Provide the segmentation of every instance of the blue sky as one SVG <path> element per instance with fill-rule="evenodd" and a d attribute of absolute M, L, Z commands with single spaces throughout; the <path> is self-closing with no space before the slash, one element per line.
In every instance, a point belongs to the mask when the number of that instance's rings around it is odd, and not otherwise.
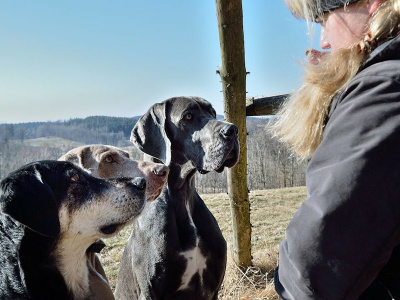
<path fill-rule="evenodd" d="M 219 114 L 223 114 L 223 98 L 220 80 L 216 70 L 221 61 L 215 4 L 214 0 L 71 0 L 65 1 L 43 0 L 1 0 L 0 5 L 0 122 L 56 121 L 98 115 L 129 117 L 143 114 L 151 105 L 173 96 L 194 95 L 202 97 L 211 102 Z M 302 73 L 299 61 L 303 60 L 305 50 L 311 46 L 305 22 L 293 18 L 282 0 L 243 0 L 246 68 L 250 73 L 247 77 L 247 96 L 272 95 L 291 92 L 300 86 Z"/>

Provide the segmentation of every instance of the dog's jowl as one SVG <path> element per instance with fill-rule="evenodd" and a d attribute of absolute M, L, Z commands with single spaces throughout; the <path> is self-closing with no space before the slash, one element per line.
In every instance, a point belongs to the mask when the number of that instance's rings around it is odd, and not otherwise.
<path fill-rule="evenodd" d="M 146 182 L 144 178 L 129 179 L 129 178 L 106 180 L 92 177 L 81 169 L 68 162 L 42 161 L 27 165 L 9 175 L 0 183 L 0 299 L 87 299 L 91 297 L 86 254 L 87 248 L 98 239 L 110 237 L 118 232 L 123 226 L 133 222 L 134 218 L 142 211 L 146 201 L 145 194 Z"/>

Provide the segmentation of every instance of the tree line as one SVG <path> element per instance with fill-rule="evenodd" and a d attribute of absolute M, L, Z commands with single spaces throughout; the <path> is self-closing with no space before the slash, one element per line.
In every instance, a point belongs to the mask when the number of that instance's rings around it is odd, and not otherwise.
<path fill-rule="evenodd" d="M 98 116 L 81 119 L 74 119 L 66 121 L 11 124 L 0 124 L 0 179 L 5 177 L 9 173 L 23 165 L 33 161 L 51 159 L 57 159 L 71 149 L 79 145 L 90 144 L 106 144 L 120 147 L 128 151 L 133 159 L 141 159 L 142 155 L 139 150 L 135 148 L 129 140 L 131 130 L 139 117 L 126 118 Z M 305 174 L 306 162 L 301 162 L 295 157 L 290 152 L 268 133 L 269 118 L 248 118 L 247 123 L 248 134 L 247 138 L 248 156 L 247 168 L 248 172 L 248 186 L 249 190 L 278 188 L 305 185 Z M 197 174 L 196 179 L 196 185 L 199 193 L 218 193 L 227 191 L 225 171 L 221 173 L 211 172 L 205 175 Z M 49 143 L 36 144 L 32 142 L 40 138 L 49 138 Z M 60 138 L 55 142 L 50 138 Z"/>
<path fill-rule="evenodd" d="M 91 144 L 95 143 L 106 144 L 111 144 L 117 146 L 126 146 L 130 145 L 129 140 L 132 128 L 139 118 L 138 116 L 130 118 L 102 116 L 92 116 L 82 119 L 72 119 L 67 121 L 47 122 L 36 122 L 13 124 L 0 124 L 0 141 L 8 140 L 23 141 L 27 139 L 31 139 L 43 137 L 57 137 L 82 143 L 83 144 Z"/>

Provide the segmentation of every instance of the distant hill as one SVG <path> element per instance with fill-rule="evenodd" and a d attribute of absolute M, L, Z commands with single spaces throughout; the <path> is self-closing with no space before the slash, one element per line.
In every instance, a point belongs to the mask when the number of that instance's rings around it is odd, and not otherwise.
<path fill-rule="evenodd" d="M 15 140 L 24 141 L 30 139 L 34 139 L 46 137 L 57 137 L 83 144 L 91 144 L 95 143 L 110 144 L 118 146 L 127 146 L 132 128 L 133 128 L 140 116 L 130 118 L 122 117 L 96 116 L 92 116 L 82 119 L 77 118 L 65 121 L 47 122 L 34 122 L 11 124 L 0 124 L 0 140 Z"/>
<path fill-rule="evenodd" d="M 53 122 L 36 122 L 13 124 L 0 124 L 0 179 L 25 164 L 34 161 L 48 159 L 57 159 L 71 149 L 84 144 L 105 144 L 120 147 L 128 151 L 133 159 L 143 159 L 143 154 L 129 140 L 132 129 L 140 117 L 138 116 L 130 118 L 102 116 L 92 116 L 87 118 Z M 304 174 L 305 164 L 300 162 L 275 139 L 272 139 L 267 129 L 269 118 L 261 117 L 247 117 L 247 140 L 248 174 L 250 174 L 248 184 L 249 189 L 263 189 L 303 185 L 305 181 Z M 204 193 L 226 192 L 226 183 L 225 172 L 219 174 L 215 172 L 202 176 L 197 176 L 196 185 L 199 192 Z M 218 119 L 224 119 L 219 114 Z"/>
<path fill-rule="evenodd" d="M 129 140 L 132 129 L 140 117 L 138 116 L 130 118 L 122 117 L 98 116 L 92 116 L 82 119 L 72 119 L 66 122 L 66 126 L 83 126 L 90 130 L 102 129 L 108 132 L 117 133 L 122 132 L 125 138 Z"/>

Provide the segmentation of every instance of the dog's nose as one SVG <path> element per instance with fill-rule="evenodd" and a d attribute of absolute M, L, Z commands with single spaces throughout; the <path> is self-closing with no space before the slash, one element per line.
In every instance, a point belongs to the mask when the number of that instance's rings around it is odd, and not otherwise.
<path fill-rule="evenodd" d="M 152 168 L 152 173 L 156 175 L 156 176 L 165 177 L 167 176 L 169 172 L 169 168 L 167 166 L 160 164 L 159 164 Z"/>
<path fill-rule="evenodd" d="M 136 188 L 140 190 L 144 190 L 146 187 L 146 179 L 141 177 L 137 177 L 131 180 L 132 183 Z"/>
<path fill-rule="evenodd" d="M 220 130 L 220 132 L 224 138 L 230 138 L 237 135 L 238 133 L 238 127 L 233 124 L 225 124 Z"/>

